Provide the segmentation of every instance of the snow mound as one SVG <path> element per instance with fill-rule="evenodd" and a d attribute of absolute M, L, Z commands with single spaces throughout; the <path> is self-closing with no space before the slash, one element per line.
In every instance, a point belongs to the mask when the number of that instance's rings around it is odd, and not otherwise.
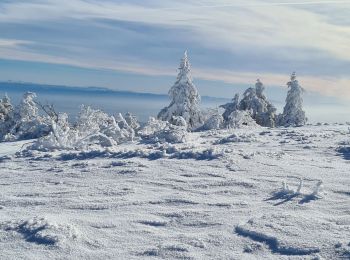
<path fill-rule="evenodd" d="M 321 253 L 321 255 L 330 254 L 332 249 L 337 243 L 336 231 L 332 232 L 334 236 L 329 236 L 329 231 L 335 228 L 331 223 L 321 222 L 318 220 L 308 217 L 304 217 L 297 215 L 279 213 L 277 214 L 267 215 L 249 220 L 246 224 L 240 225 L 235 228 L 236 233 L 243 236 L 248 237 L 253 240 L 265 243 L 273 253 L 284 255 L 311 255 L 317 253 Z"/>
<path fill-rule="evenodd" d="M 64 225 L 50 222 L 47 219 L 35 217 L 35 218 L 27 220 L 15 221 L 11 221 L 0 223 L 0 229 L 9 232 L 17 233 L 23 236 L 24 239 L 28 242 L 34 243 L 42 245 L 46 245 L 61 246 L 69 243 L 77 238 L 77 234 L 74 228 L 68 225 Z"/>

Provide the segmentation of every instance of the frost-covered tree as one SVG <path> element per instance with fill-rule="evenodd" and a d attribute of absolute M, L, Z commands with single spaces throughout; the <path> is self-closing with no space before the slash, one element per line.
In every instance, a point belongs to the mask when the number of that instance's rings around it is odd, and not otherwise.
<path fill-rule="evenodd" d="M 294 72 L 291 76 L 291 80 L 287 84 L 288 88 L 289 88 L 283 113 L 279 118 L 279 125 L 284 126 L 301 126 L 306 125 L 307 119 L 303 110 L 303 102 L 302 95 L 304 91 L 302 87 L 300 86 L 298 81 L 296 78 L 296 73 Z"/>
<path fill-rule="evenodd" d="M 248 88 L 245 92 L 242 99 L 239 104 L 239 109 L 242 110 L 249 111 L 252 117 L 258 124 L 262 126 L 273 127 L 275 126 L 276 116 L 276 108 L 272 105 L 263 93 L 265 88 L 262 82 L 258 79 L 255 85 L 255 88 Z"/>
<path fill-rule="evenodd" d="M 238 110 L 239 108 L 239 95 L 237 92 L 231 102 L 228 103 L 220 106 L 222 108 L 226 110 L 224 111 L 223 115 L 222 115 L 225 121 L 228 121 L 229 117 L 232 113 L 233 112 Z"/>
<path fill-rule="evenodd" d="M 13 106 L 12 106 L 10 98 L 6 95 L 1 99 L 0 100 L 0 140 L 2 140 L 4 136 L 8 133 L 10 128 L 13 123 Z"/>
<path fill-rule="evenodd" d="M 200 96 L 197 89 L 192 81 L 191 70 L 191 66 L 188 57 L 187 52 L 185 52 L 180 64 L 179 71 L 176 82 L 170 90 L 169 95 L 171 99 L 171 102 L 169 106 L 162 109 L 158 115 L 158 119 L 170 122 L 173 116 L 179 116 L 183 117 L 186 121 L 189 130 L 193 130 L 199 126 L 204 122 L 201 117 L 200 106 Z"/>
<path fill-rule="evenodd" d="M 19 105 L 15 108 L 13 113 L 12 122 L 8 132 L 3 139 L 8 140 L 13 140 L 26 139 L 37 138 L 42 136 L 48 133 L 50 129 L 48 119 L 43 117 L 39 115 L 38 111 L 39 111 L 38 107 L 34 99 L 36 98 L 36 93 L 28 92 L 24 94 L 22 99 Z"/>
<path fill-rule="evenodd" d="M 5 95 L 0 101 L 0 120 L 4 121 L 9 115 L 13 110 L 13 106 L 12 106 L 10 98 L 9 98 L 6 93 Z"/>

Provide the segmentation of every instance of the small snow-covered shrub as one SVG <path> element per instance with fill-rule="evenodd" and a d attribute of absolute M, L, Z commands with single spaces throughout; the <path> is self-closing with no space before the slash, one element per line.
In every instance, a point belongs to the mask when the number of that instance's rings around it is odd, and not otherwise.
<path fill-rule="evenodd" d="M 225 121 L 227 121 L 229 120 L 229 116 L 235 111 L 239 110 L 239 94 L 237 93 L 232 100 L 232 101 L 226 104 L 219 106 L 224 109 L 225 109 L 224 114 L 223 112 L 223 117 Z"/>
<path fill-rule="evenodd" d="M 250 111 L 251 117 L 255 120 L 258 125 L 269 127 L 274 127 L 275 125 L 276 117 L 275 112 L 276 114 L 276 109 L 269 100 L 268 100 L 264 94 L 264 90 L 265 88 L 262 82 L 258 79 L 255 85 L 255 88 L 248 88 L 245 92 L 242 99 L 239 104 L 239 109 L 241 110 Z"/>
<path fill-rule="evenodd" d="M 148 122 L 147 123 L 139 132 L 142 137 L 146 137 L 152 135 L 156 132 L 161 131 L 161 130 L 166 128 L 168 124 L 168 122 L 166 121 L 159 120 L 153 117 L 150 117 Z"/>
<path fill-rule="evenodd" d="M 177 143 L 181 143 L 187 140 L 188 133 L 186 127 L 173 125 L 168 122 L 155 119 L 151 117 L 147 124 L 139 131 L 139 133 L 143 139 L 152 142 L 160 142 Z"/>
<path fill-rule="evenodd" d="M 223 116 L 218 113 L 217 113 L 213 115 L 207 120 L 205 122 L 198 130 L 202 131 L 203 130 L 212 130 L 221 129 L 224 121 Z"/>
<path fill-rule="evenodd" d="M 134 140 L 134 131 L 127 123 L 120 113 L 116 117 L 110 116 L 102 111 L 93 109 L 88 106 L 82 106 L 76 124 L 72 126 L 68 123 L 68 118 L 67 114 L 60 114 L 57 121 L 58 122 L 52 121 L 52 130 L 47 137 L 38 139 L 30 149 L 46 150 L 59 149 L 87 149 L 92 146 L 96 145 L 102 147 L 110 147 L 125 142 Z"/>
<path fill-rule="evenodd" d="M 181 116 L 173 116 L 170 121 L 171 124 L 176 126 L 180 126 L 186 128 L 187 130 L 188 125 L 187 127 L 187 123 L 185 119 Z"/>
<path fill-rule="evenodd" d="M 232 112 L 228 118 L 227 122 L 225 122 L 227 128 L 233 128 L 252 127 L 258 127 L 258 126 L 254 119 L 253 119 L 248 111 L 241 111 L 237 110 L 233 112 Z"/>
<path fill-rule="evenodd" d="M 125 119 L 125 120 L 130 127 L 135 131 L 137 131 L 140 127 L 140 123 L 138 121 L 136 116 L 129 112 L 127 113 L 126 113 L 124 117 Z"/>

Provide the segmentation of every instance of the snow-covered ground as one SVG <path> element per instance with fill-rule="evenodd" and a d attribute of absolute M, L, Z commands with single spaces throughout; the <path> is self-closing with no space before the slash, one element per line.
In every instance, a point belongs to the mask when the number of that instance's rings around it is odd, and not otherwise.
<path fill-rule="evenodd" d="M 213 259 L 350 259 L 350 133 L 346 124 L 283 129 L 270 129 L 266 128 L 211 131 L 190 134 L 188 142 L 180 144 L 138 143 L 129 143 L 104 151 L 76 152 L 30 152 L 23 150 L 26 142 L 0 143 L 0 259 Z M 311 194 L 319 181 L 323 181 L 324 191 L 316 195 Z M 301 178 L 303 182 L 300 192 L 296 192 Z M 284 180 L 289 188 L 282 189 Z"/>

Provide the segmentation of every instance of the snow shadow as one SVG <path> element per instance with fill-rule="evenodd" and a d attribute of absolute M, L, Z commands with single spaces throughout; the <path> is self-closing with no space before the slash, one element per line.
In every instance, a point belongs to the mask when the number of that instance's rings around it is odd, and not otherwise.
<path fill-rule="evenodd" d="M 235 231 L 238 235 L 249 238 L 257 242 L 260 242 L 266 244 L 271 251 L 273 253 L 282 255 L 293 256 L 301 256 L 308 255 L 319 252 L 319 249 L 300 248 L 286 247 L 280 246 L 280 244 L 277 238 L 261 233 L 252 231 L 239 226 L 235 227 Z"/>
<path fill-rule="evenodd" d="M 153 151 L 151 152 L 139 150 L 122 152 L 97 151 L 91 151 L 75 153 L 64 153 L 58 156 L 58 160 L 66 161 L 75 160 L 85 160 L 97 158 L 104 158 L 125 159 L 136 158 L 134 157 L 144 158 L 150 160 L 157 160 L 162 158 L 173 159 L 183 159 L 206 160 L 212 160 L 217 159 L 222 155 L 214 153 L 210 148 L 209 150 L 199 151 L 180 151 L 182 152 L 177 151 L 169 154 L 163 151 Z"/>
<path fill-rule="evenodd" d="M 287 193 L 284 191 L 279 191 L 271 195 L 273 196 L 264 200 L 265 201 L 282 200 L 274 204 L 274 206 L 278 206 L 290 201 L 299 196 L 299 194 L 291 193 Z"/>
<path fill-rule="evenodd" d="M 350 160 L 350 147 L 341 147 L 337 149 L 338 154 L 344 158 L 342 159 L 349 160 Z"/>
<path fill-rule="evenodd" d="M 280 200 L 280 201 L 272 205 L 277 206 L 278 206 L 293 200 L 295 198 L 301 197 L 301 200 L 297 203 L 301 204 L 305 204 L 319 199 L 318 197 L 312 194 L 304 195 L 297 193 L 287 193 L 284 191 L 279 191 L 275 193 L 271 196 L 271 197 L 264 200 L 265 201 L 273 201 Z"/>

